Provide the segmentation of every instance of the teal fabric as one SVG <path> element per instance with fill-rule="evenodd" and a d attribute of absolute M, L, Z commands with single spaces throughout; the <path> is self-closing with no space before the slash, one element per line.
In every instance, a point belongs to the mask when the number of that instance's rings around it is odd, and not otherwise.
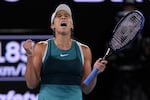
<path fill-rule="evenodd" d="M 39 95 L 39 96 L 38 100 L 82 100 L 82 93 L 80 87 L 81 86 L 69 85 L 42 85 L 41 88 Z"/>
<path fill-rule="evenodd" d="M 78 57 L 82 63 L 82 59 L 80 51 L 76 40 L 72 40 L 72 47 L 70 49 L 66 50 L 62 50 L 56 47 L 56 46 L 53 39 L 49 39 L 48 42 L 48 49 L 46 50 L 48 50 L 46 55 L 45 58 L 46 59 L 48 59 L 49 54 L 50 55 L 55 58 L 62 60 L 67 60 L 76 59 L 74 58 Z M 61 57 L 60 54 L 66 54 L 67 53 L 71 54 L 69 56 Z M 45 64 L 45 59 L 44 62 Z"/>
<path fill-rule="evenodd" d="M 72 47 L 68 50 L 61 50 L 57 48 L 55 44 L 53 39 L 48 41 L 48 46 L 47 51 L 45 57 L 43 61 L 43 64 L 41 72 L 41 86 L 39 94 L 38 100 L 82 100 L 82 93 L 80 85 L 81 77 L 82 79 L 83 68 L 81 58 L 81 54 L 78 46 L 75 40 L 72 41 Z M 67 56 L 59 56 L 62 54 L 67 54 Z"/>

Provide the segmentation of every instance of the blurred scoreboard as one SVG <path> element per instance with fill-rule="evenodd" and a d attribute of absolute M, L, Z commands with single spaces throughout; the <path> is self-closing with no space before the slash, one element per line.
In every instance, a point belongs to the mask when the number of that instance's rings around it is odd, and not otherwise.
<path fill-rule="evenodd" d="M 23 42 L 27 39 L 32 39 L 34 44 L 39 41 L 45 40 L 54 37 L 51 35 L 0 35 L 0 100 L 37 100 L 38 90 L 29 90 L 26 86 L 25 80 L 24 78 L 26 67 L 27 58 L 25 54 L 25 51 L 23 47 Z"/>
<path fill-rule="evenodd" d="M 71 1 L 79 3 L 85 3 L 89 2 L 94 3 L 95 2 L 99 2 L 99 3 L 107 1 L 111 2 L 115 2 L 119 3 L 126 2 L 126 0 L 69 0 Z M 23 0 L 3 0 L 3 1 L 11 3 L 17 2 L 21 2 Z M 136 2 L 145 2 L 145 0 L 133 0 Z M 127 0 L 130 1 L 134 1 L 132 0 Z M 52 2 L 53 0 L 50 1 Z"/>

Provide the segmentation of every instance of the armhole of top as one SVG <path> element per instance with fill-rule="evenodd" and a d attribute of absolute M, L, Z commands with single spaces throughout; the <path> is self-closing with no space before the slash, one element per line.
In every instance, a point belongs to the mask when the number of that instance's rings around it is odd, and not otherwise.
<path fill-rule="evenodd" d="M 48 47 L 50 39 L 48 39 L 48 41 L 46 42 L 48 42 L 43 56 L 42 61 L 43 62 L 44 62 L 46 55 L 48 51 Z"/>
<path fill-rule="evenodd" d="M 81 47 L 81 43 L 77 41 L 76 42 L 79 48 L 81 54 L 82 64 L 83 66 L 84 64 L 84 60 L 83 51 Z"/>

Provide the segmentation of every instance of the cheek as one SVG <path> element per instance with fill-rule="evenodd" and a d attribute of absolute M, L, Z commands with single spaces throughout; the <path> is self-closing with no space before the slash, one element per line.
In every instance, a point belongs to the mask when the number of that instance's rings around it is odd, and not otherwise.
<path fill-rule="evenodd" d="M 71 22 L 69 23 L 71 28 L 74 28 L 73 23 Z"/>
<path fill-rule="evenodd" d="M 54 29 L 54 24 L 53 24 L 49 27 L 52 29 Z"/>

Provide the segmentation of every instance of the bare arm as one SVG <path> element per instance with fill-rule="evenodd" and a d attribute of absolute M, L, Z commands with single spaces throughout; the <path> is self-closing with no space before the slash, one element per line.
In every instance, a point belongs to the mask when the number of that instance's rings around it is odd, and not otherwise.
<path fill-rule="evenodd" d="M 95 76 L 93 80 L 92 80 L 88 86 L 85 86 L 83 83 L 83 82 L 90 73 L 92 69 L 91 63 L 92 61 L 92 55 L 91 51 L 89 47 L 85 45 L 82 46 L 84 58 L 84 72 L 81 85 L 82 85 L 82 89 L 85 94 L 89 94 L 94 88 L 96 86 L 97 78 L 98 75 Z M 94 67 L 96 67 L 102 72 L 103 72 L 107 63 L 107 61 L 106 60 L 102 60 L 101 58 L 99 59 L 94 63 Z"/>
<path fill-rule="evenodd" d="M 32 89 L 36 87 L 37 87 L 38 83 L 39 85 L 40 77 L 40 73 L 42 62 L 43 51 L 43 47 L 42 44 L 38 43 L 33 47 L 32 48 L 33 49 L 29 49 L 31 48 L 31 44 L 30 42 L 32 42 L 31 40 L 27 40 L 26 42 L 25 40 L 24 47 L 27 52 L 27 61 L 26 70 L 25 77 L 26 83 L 28 87 L 28 88 Z"/>

